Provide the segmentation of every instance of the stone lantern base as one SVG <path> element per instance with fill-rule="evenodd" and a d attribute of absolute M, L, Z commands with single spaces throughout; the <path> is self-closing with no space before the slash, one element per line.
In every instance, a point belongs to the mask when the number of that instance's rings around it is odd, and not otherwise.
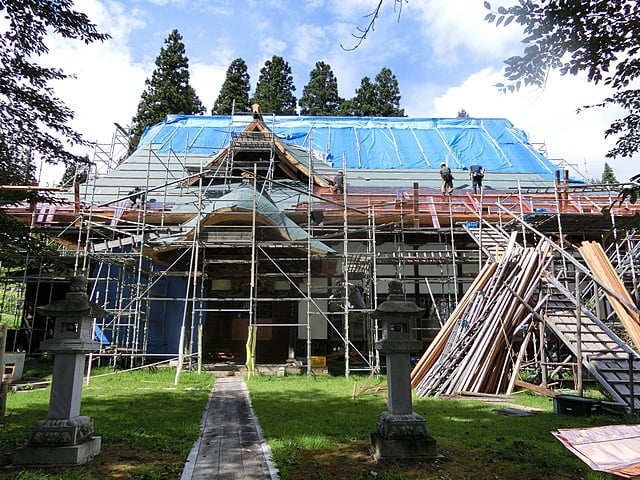
<path fill-rule="evenodd" d="M 93 437 L 93 424 L 89 417 L 79 416 L 72 419 L 56 420 L 48 419 L 39 422 L 29 430 L 29 437 L 27 445 L 16 450 L 13 461 L 14 465 L 81 465 L 87 463 L 101 452 L 101 437 Z"/>
<path fill-rule="evenodd" d="M 377 418 L 376 431 L 371 434 L 371 442 L 376 460 L 432 460 L 438 458 L 437 445 L 436 440 L 429 435 L 425 420 L 416 413 L 396 415 L 383 411 Z"/>

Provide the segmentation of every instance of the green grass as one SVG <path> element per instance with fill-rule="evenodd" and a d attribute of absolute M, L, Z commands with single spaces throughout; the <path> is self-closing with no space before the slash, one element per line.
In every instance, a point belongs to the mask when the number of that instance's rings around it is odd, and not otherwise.
<path fill-rule="evenodd" d="M 161 369 L 153 371 L 141 370 L 93 378 L 83 390 L 81 414 L 93 419 L 95 435 L 102 436 L 102 452 L 92 464 L 73 468 L 35 469 L 13 469 L 0 472 L 0 479 L 23 480 L 55 479 L 60 480 L 101 480 L 107 478 L 116 478 L 142 480 L 171 479 L 179 478 L 186 458 L 198 437 L 200 422 L 214 379 L 210 374 L 182 373 L 178 387 L 174 385 L 175 370 Z M 46 418 L 50 393 L 50 388 L 29 390 L 7 395 L 6 419 L 0 426 L 0 454 L 9 456 L 19 446 L 25 444 L 29 427 Z"/>
<path fill-rule="evenodd" d="M 593 471 L 565 448 L 550 432 L 560 428 L 575 428 L 616 423 L 635 423 L 636 419 L 598 415 L 590 417 L 575 417 L 555 414 L 550 398 L 526 394 L 514 397 L 509 403 L 521 403 L 544 410 L 532 416 L 518 417 L 497 414 L 494 410 L 505 406 L 480 401 L 433 398 L 415 398 L 413 407 L 427 422 L 430 433 L 436 440 L 443 459 L 431 462 L 374 462 L 369 450 L 370 433 L 374 431 L 377 414 L 385 410 L 385 391 L 375 390 L 372 383 L 362 378 L 316 377 L 255 377 L 248 381 L 252 402 L 281 473 L 282 480 L 331 478 L 403 480 L 432 479 L 442 480 L 489 479 L 573 479 L 598 480 L 614 478 L 610 475 Z M 363 391 L 359 388 L 366 383 L 369 388 Z"/>
<path fill-rule="evenodd" d="M 617 423 L 635 423 L 637 419 L 602 415 L 590 417 L 573 417 L 554 414 L 551 400 L 545 397 L 525 394 L 516 396 L 509 402 L 544 409 L 534 416 L 512 417 L 497 414 L 494 410 L 505 405 L 471 400 L 455 400 L 436 398 L 415 398 L 413 407 L 428 423 L 430 434 L 436 439 L 442 458 L 428 462 L 375 462 L 370 452 L 370 433 L 374 431 L 377 415 L 386 409 L 384 380 L 362 378 L 288 376 L 284 377 L 253 377 L 247 380 L 253 406 L 272 451 L 282 480 L 313 480 L 336 479 L 361 480 L 511 480 L 575 479 L 596 480 L 613 479 L 610 475 L 594 472 L 558 442 L 549 432 L 561 428 L 575 428 Z M 93 418 L 96 435 L 102 436 L 102 452 L 91 464 L 77 467 L 0 469 L 0 480 L 102 480 L 107 478 L 130 480 L 179 480 L 187 456 L 197 438 L 201 419 L 214 378 L 209 374 L 182 373 L 178 387 L 173 385 L 175 371 L 162 369 L 154 371 L 142 370 L 95 378 L 83 390 L 82 414 Z M 0 425 L 0 455 L 10 456 L 17 447 L 25 443 L 28 428 L 47 416 L 50 389 L 36 389 L 8 395 L 6 421 Z"/>

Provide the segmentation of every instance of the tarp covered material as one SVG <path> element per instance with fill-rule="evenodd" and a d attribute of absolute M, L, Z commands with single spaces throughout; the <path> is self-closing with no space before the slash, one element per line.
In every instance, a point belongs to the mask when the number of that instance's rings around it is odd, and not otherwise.
<path fill-rule="evenodd" d="M 552 180 L 558 168 L 531 144 L 526 134 L 506 119 L 490 118 L 328 117 L 285 116 L 265 116 L 264 123 L 281 142 L 311 149 L 316 157 L 323 158 L 329 167 L 342 168 L 345 162 L 348 169 L 379 170 L 439 169 L 441 161 L 453 169 L 467 170 L 471 165 L 480 164 L 489 172 L 537 174 L 542 179 Z M 169 115 L 166 120 L 147 129 L 140 142 L 139 149 L 152 143 L 158 152 L 168 152 L 212 155 L 227 147 L 233 134 L 245 129 L 253 119 L 249 116 L 197 116 Z"/>
<path fill-rule="evenodd" d="M 606 426 L 577 429 L 562 429 L 551 432 L 561 443 L 594 470 L 605 472 L 624 478 L 637 478 L 640 474 L 640 425 L 610 425 Z"/>

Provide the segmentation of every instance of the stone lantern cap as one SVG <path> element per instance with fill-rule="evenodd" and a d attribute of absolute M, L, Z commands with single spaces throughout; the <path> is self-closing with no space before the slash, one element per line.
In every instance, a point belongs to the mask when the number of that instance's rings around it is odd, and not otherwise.
<path fill-rule="evenodd" d="M 56 300 L 47 306 L 37 307 L 40 312 L 55 318 L 54 334 L 52 339 L 45 340 L 41 344 L 41 349 L 54 353 L 72 353 L 81 354 L 99 350 L 101 343 L 93 340 L 91 319 L 97 317 L 105 317 L 108 313 L 98 305 L 89 301 L 86 292 L 87 280 L 83 277 L 72 277 L 70 288 L 64 299 Z"/>
<path fill-rule="evenodd" d="M 44 306 L 37 307 L 41 313 L 54 317 L 80 315 L 95 318 L 103 318 L 110 314 L 98 304 L 89 301 L 86 292 L 87 281 L 85 277 L 79 276 L 74 276 L 70 282 L 70 287 L 64 299 L 56 300 L 49 304 Z"/>
<path fill-rule="evenodd" d="M 390 313 L 413 314 L 416 318 L 424 313 L 425 309 L 417 306 L 414 302 L 410 302 L 405 299 L 402 283 L 396 279 L 389 282 L 389 294 L 386 301 L 382 302 L 375 311 L 377 313 L 389 314 Z"/>
<path fill-rule="evenodd" d="M 408 353 L 420 350 L 423 344 L 418 340 L 412 337 L 412 332 L 414 328 L 416 319 L 424 313 L 425 309 L 419 307 L 413 302 L 407 301 L 405 298 L 401 281 L 393 280 L 389 284 L 389 295 L 386 301 L 381 303 L 374 313 L 375 317 L 382 321 L 382 331 L 383 337 L 380 341 L 376 342 L 376 348 L 382 353 L 390 354 L 393 353 Z"/>

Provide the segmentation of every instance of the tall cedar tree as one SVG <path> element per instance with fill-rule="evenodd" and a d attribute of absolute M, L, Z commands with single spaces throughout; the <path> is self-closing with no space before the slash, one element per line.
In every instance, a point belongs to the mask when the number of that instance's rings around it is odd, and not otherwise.
<path fill-rule="evenodd" d="M 308 84 L 304 87 L 302 96 L 299 102 L 301 114 L 315 116 L 335 116 L 339 114 L 339 109 L 343 100 L 338 96 L 338 85 L 337 80 L 330 66 L 323 62 L 316 62 L 315 67 L 310 73 L 310 79 Z"/>
<path fill-rule="evenodd" d="M 602 178 L 602 183 L 605 184 L 616 184 L 619 182 L 618 181 L 612 168 L 607 162 L 605 162 L 604 167 Z"/>
<path fill-rule="evenodd" d="M 267 60 L 264 67 L 260 70 L 260 74 L 252 102 L 260 104 L 261 110 L 263 112 L 281 115 L 295 115 L 296 111 L 296 98 L 293 93 L 296 89 L 294 84 L 290 66 L 282 57 L 274 55 L 271 60 Z"/>
<path fill-rule="evenodd" d="M 146 89 L 141 96 L 136 116 L 132 119 L 132 136 L 129 150 L 130 154 L 137 148 L 140 138 L 146 127 L 162 121 L 169 114 L 202 114 L 205 110 L 195 91 L 189 84 L 190 74 L 188 68 L 188 60 L 182 38 L 177 29 L 174 29 L 166 39 L 155 62 L 157 68 L 153 71 L 152 76 L 145 81 Z"/>
<path fill-rule="evenodd" d="M 378 111 L 377 104 L 377 92 L 376 87 L 368 76 L 366 76 L 361 79 L 360 87 L 357 88 L 355 92 L 355 97 L 342 103 L 340 110 L 341 115 L 352 116 L 376 116 Z"/>
<path fill-rule="evenodd" d="M 400 96 L 398 81 L 389 68 L 384 67 L 375 77 L 375 83 L 372 83 L 370 78 L 366 76 L 361 79 L 360 87 L 356 89 L 354 98 L 344 101 L 340 109 L 340 114 L 348 116 L 378 116 L 385 117 L 404 116 L 404 110 L 399 108 Z"/>
<path fill-rule="evenodd" d="M 625 117 L 615 120 L 605 132 L 605 136 L 617 137 L 616 146 L 608 152 L 607 157 L 630 157 L 640 150 L 640 92 L 636 81 L 640 75 L 640 2 L 623 0 L 561 1 L 535 0 L 521 1 L 507 8 L 501 6 L 494 10 L 488 1 L 483 2 L 489 12 L 484 19 L 488 22 L 506 26 L 514 22 L 522 26 L 524 50 L 523 55 L 507 58 L 504 73 L 508 83 L 497 85 L 505 91 L 516 91 L 523 85 L 543 86 L 550 70 L 558 70 L 561 74 L 577 75 L 584 71 L 589 81 L 610 86 L 614 94 L 595 106 L 616 105 L 629 113 Z"/>
<path fill-rule="evenodd" d="M 383 67 L 379 73 L 375 76 L 375 81 L 378 104 L 378 115 L 384 117 L 399 117 L 404 116 L 404 109 L 399 108 L 401 97 L 397 78 L 389 68 Z"/>
<path fill-rule="evenodd" d="M 110 36 L 97 32 L 96 25 L 84 14 L 72 9 L 73 0 L 44 1 L 36 0 L 5 0 L 0 2 L 0 11 L 4 20 L 0 41 L 0 184 L 31 185 L 34 180 L 35 165 L 32 160 L 37 159 L 53 164 L 59 163 L 72 164 L 83 159 L 67 151 L 70 146 L 85 144 L 80 135 L 67 124 L 75 115 L 63 102 L 54 96 L 50 82 L 66 80 L 69 76 L 60 69 L 44 67 L 38 64 L 38 59 L 49 53 L 45 41 L 47 34 L 55 34 L 68 39 L 78 39 L 86 44 L 107 40 Z M 29 234 L 29 230 L 0 209 L 0 260 L 3 266 L 21 265 L 27 252 L 32 256 L 45 250 L 44 243 Z M 33 192 L 19 192 L 2 190 L 0 194 L 0 205 L 12 204 L 25 200 L 33 201 L 44 199 Z"/>
<path fill-rule="evenodd" d="M 250 85 L 250 77 L 247 70 L 246 62 L 241 58 L 236 58 L 230 65 L 227 70 L 225 80 L 221 88 L 220 94 L 215 101 L 212 110 L 212 115 L 228 115 L 234 112 L 248 112 L 250 109 L 249 97 Z"/>

